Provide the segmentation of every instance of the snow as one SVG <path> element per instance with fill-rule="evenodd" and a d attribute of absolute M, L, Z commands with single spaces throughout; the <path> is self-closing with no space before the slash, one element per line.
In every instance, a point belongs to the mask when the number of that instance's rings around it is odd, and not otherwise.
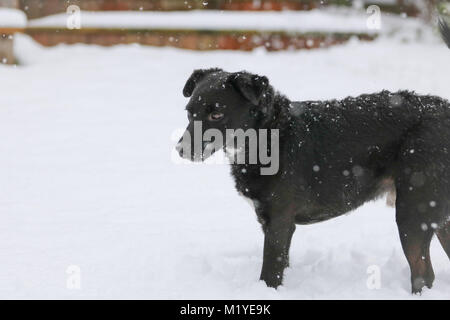
<path fill-rule="evenodd" d="M 24 12 L 20 10 L 8 8 L 0 8 L 0 27 L 21 28 L 22 28 L 26 27 L 27 23 L 27 18 Z"/>
<path fill-rule="evenodd" d="M 425 291 L 421 297 L 411 295 L 409 269 L 400 245 L 393 209 L 385 207 L 384 200 L 367 204 L 353 213 L 316 225 L 298 226 L 291 249 L 291 266 L 286 272 L 284 285 L 276 291 L 258 281 L 262 260 L 263 237 L 255 215 L 235 190 L 227 165 L 187 164 L 176 157 L 173 147 L 187 123 L 182 87 L 194 68 L 219 66 L 232 71 L 245 69 L 268 76 L 272 84 L 294 100 L 338 98 L 386 89 L 412 89 L 449 98 L 450 51 L 436 38 L 420 42 L 401 42 L 383 38 L 371 43 L 353 42 L 326 50 L 270 53 L 260 50 L 253 52 L 195 52 L 166 48 L 154 48 L 132 45 L 109 48 L 82 45 L 42 48 L 23 35 L 17 35 L 15 44 L 20 66 L 0 66 L 0 155 L 0 298 L 87 299 L 101 298 L 272 299 L 450 299 L 450 262 L 436 240 L 432 244 L 432 256 L 436 277 L 435 288 Z M 380 270 L 380 289 L 369 289 L 367 284 L 373 271 Z M 71 274 L 80 271 L 80 289 L 70 281 Z"/>
<path fill-rule="evenodd" d="M 374 33 L 379 31 L 367 29 L 367 20 L 368 16 L 364 11 L 332 8 L 327 10 L 297 11 L 283 11 L 279 12 L 261 11 L 240 12 L 205 10 L 195 10 L 188 12 L 140 12 L 126 11 L 96 12 L 82 11 L 80 16 L 82 28 L 153 28 L 176 29 L 231 30 L 239 29 L 302 32 L 316 32 L 323 31 Z M 397 16 L 382 14 L 382 21 L 385 23 L 380 32 L 390 32 L 394 29 L 403 28 L 413 29 L 419 26 L 419 19 L 404 19 Z M 29 21 L 29 26 L 40 27 L 65 27 L 67 22 L 67 14 L 59 14 Z"/>

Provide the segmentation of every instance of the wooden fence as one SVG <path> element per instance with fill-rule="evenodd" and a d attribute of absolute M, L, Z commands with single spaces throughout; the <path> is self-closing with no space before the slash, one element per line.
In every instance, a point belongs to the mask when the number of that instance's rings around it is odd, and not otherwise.
<path fill-rule="evenodd" d="M 95 44 L 105 46 L 134 43 L 153 46 L 167 46 L 195 50 L 252 50 L 259 47 L 263 47 L 269 51 L 307 49 L 321 48 L 344 43 L 353 37 L 365 41 L 372 41 L 377 35 L 364 33 L 290 32 L 246 30 L 191 30 L 147 29 L 141 30 L 133 29 L 83 28 L 79 30 L 72 30 L 61 28 L 28 27 L 22 29 L 0 28 L 0 63 L 14 63 L 13 50 L 13 33 L 22 32 L 27 34 L 44 46 L 52 46 L 62 43 L 70 44 L 79 43 Z M 329 5 L 337 5 L 348 6 L 353 2 L 349 0 L 327 0 L 323 1 L 305 0 L 44 0 L 0 0 L 0 6 L 8 6 L 22 8 L 30 18 L 34 18 L 65 11 L 68 6 L 72 4 L 79 5 L 82 10 L 182 10 L 199 9 L 250 10 L 306 10 Z M 396 4 L 379 4 L 382 10 L 399 13 L 405 11 L 408 15 L 415 16 L 422 12 L 408 2 L 398 0 Z M 438 0 L 431 0 L 427 3 L 437 4 Z M 375 0 L 369 3 L 378 3 Z"/>
<path fill-rule="evenodd" d="M 194 30 L 184 29 L 180 30 L 156 29 L 133 29 L 129 30 L 119 29 L 105 29 L 85 28 L 78 30 L 74 30 L 50 28 L 30 28 L 23 31 L 43 45 L 51 46 L 63 43 L 71 44 L 78 43 L 85 43 L 106 46 L 135 43 L 152 46 L 168 46 L 186 49 L 197 50 L 252 50 L 259 47 L 263 47 L 269 51 L 296 49 L 312 49 L 344 43 L 353 37 L 367 41 L 373 40 L 376 36 L 362 33 L 329 33 L 311 32 L 307 33 L 245 30 Z"/>
<path fill-rule="evenodd" d="M 30 19 L 41 17 L 57 13 L 65 12 L 68 6 L 74 4 L 79 6 L 82 10 L 93 11 L 128 10 L 162 10 L 166 11 L 181 10 L 206 9 L 223 10 L 309 10 L 330 5 L 349 6 L 353 4 L 353 0 L 245 0 L 12 0 L 19 2 L 19 7 L 24 11 Z M 398 13 L 403 12 L 411 16 L 417 16 L 420 12 L 419 8 L 412 4 L 404 0 L 398 0 L 391 4 L 382 1 L 372 0 L 374 1 L 364 0 L 364 5 L 377 4 L 385 12 L 393 12 Z M 431 3 L 436 0 L 428 0 Z"/>

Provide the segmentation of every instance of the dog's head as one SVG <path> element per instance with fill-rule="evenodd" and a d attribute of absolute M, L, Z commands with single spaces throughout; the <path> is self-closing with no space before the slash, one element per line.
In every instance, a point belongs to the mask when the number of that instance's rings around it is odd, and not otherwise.
<path fill-rule="evenodd" d="M 244 72 L 229 73 L 219 69 L 205 69 L 203 70 L 195 70 L 187 81 L 183 90 L 184 96 L 190 98 L 186 108 L 188 115 L 189 123 L 183 136 L 178 143 L 176 148 L 182 157 L 195 161 L 203 161 L 220 148 L 224 147 L 227 133 L 227 129 L 240 129 L 244 130 L 261 127 L 265 119 L 272 117 L 273 107 L 273 91 L 266 77 Z M 221 135 L 222 139 L 217 138 Z"/>

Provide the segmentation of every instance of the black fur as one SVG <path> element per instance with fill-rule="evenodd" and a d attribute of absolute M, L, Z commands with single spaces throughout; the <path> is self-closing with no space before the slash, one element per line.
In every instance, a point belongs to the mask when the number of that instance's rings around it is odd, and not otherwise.
<path fill-rule="evenodd" d="M 450 217 L 449 213 L 450 195 L 450 105 L 448 101 L 434 96 L 422 96 L 405 90 L 394 93 L 386 91 L 338 100 L 293 102 L 273 89 L 266 78 L 244 72 L 230 73 L 217 69 L 195 71 L 186 85 L 185 94 L 191 97 L 187 107 L 190 121 L 187 131 L 193 134 L 193 120 L 203 121 L 203 129 L 214 128 L 224 131 L 229 128 L 280 129 L 280 167 L 276 175 L 266 176 L 260 174 L 261 164 L 232 164 L 232 172 L 238 192 L 253 201 L 258 219 L 262 224 L 265 235 L 263 264 L 261 277 L 270 287 L 277 287 L 282 284 L 283 272 L 288 263 L 289 246 L 296 224 L 311 224 L 342 215 L 388 192 L 395 197 L 396 219 L 403 248 L 411 269 L 412 292 L 419 293 L 425 285 L 431 288 L 434 278 L 429 252 L 430 239 L 436 234 L 450 258 Z M 219 112 L 223 114 L 221 121 L 211 121 L 209 114 Z M 196 154 L 180 155 L 193 159 Z M 185 142 L 181 138 L 179 147 Z"/>

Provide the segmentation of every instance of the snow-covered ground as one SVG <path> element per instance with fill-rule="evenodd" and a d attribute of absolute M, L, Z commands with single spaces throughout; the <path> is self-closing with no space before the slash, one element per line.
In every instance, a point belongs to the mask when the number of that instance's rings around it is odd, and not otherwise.
<path fill-rule="evenodd" d="M 274 86 L 295 100 L 337 98 L 385 89 L 414 89 L 421 93 L 431 93 L 450 98 L 450 51 L 437 39 L 416 43 L 401 43 L 383 38 L 372 43 L 355 42 L 325 50 L 273 53 L 258 50 L 252 53 L 236 52 L 195 52 L 164 48 L 150 48 L 133 45 L 108 48 L 80 45 L 42 49 L 25 36 L 16 36 L 16 50 L 21 66 L 0 66 L 0 298 L 92 298 L 321 299 L 450 299 L 450 262 L 436 240 L 432 244 L 432 255 L 436 276 L 435 287 L 419 297 L 410 295 L 409 269 L 398 239 L 393 209 L 387 208 L 383 201 L 368 204 L 349 215 L 311 226 L 299 226 L 294 237 L 291 253 L 291 267 L 286 271 L 285 284 L 278 290 L 270 289 L 258 280 L 262 259 L 263 237 L 254 214 L 248 205 L 234 190 L 228 166 L 178 164 L 173 160 L 174 132 L 185 127 L 187 121 L 184 109 L 186 99 L 180 94 L 185 81 L 194 68 L 218 66 L 234 71 L 243 69 L 267 75 Z M 381 288 L 373 291 L 367 288 L 368 268 L 375 265 L 381 270 Z M 67 289 L 68 269 L 80 270 L 81 289 Z"/>

